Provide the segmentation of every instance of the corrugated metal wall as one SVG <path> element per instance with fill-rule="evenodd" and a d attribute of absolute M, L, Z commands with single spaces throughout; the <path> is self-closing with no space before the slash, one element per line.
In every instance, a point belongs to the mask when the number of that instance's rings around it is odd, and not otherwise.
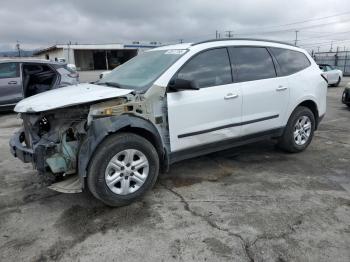
<path fill-rule="evenodd" d="M 328 64 L 333 66 L 341 70 L 342 70 L 344 75 L 350 76 L 350 52 L 348 51 L 341 51 L 337 52 L 326 52 L 314 53 L 313 56 L 315 60 L 318 64 Z"/>

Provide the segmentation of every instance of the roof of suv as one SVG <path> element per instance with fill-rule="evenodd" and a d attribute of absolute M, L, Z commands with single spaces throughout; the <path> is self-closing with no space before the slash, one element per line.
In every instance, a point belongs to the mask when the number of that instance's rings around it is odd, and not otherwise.
<path fill-rule="evenodd" d="M 54 64 L 64 64 L 59 62 L 49 60 L 33 58 L 34 57 L 30 57 L 28 58 L 0 58 L 0 63 L 7 62 L 19 62 L 36 63 Z"/>
<path fill-rule="evenodd" d="M 209 40 L 193 43 L 184 43 L 171 45 L 163 46 L 149 50 L 149 51 L 156 50 L 180 49 L 190 49 L 203 46 L 208 47 L 224 46 L 228 44 L 231 45 L 248 45 L 257 46 L 261 45 L 266 46 L 272 46 L 289 49 L 301 51 L 302 49 L 289 43 L 272 40 L 261 39 L 247 38 L 224 38 L 222 39 L 215 39 Z"/>
<path fill-rule="evenodd" d="M 291 46 L 295 46 L 291 44 L 286 42 L 285 42 L 273 40 L 262 39 L 250 38 L 224 38 L 220 39 L 211 39 L 198 42 L 194 43 L 191 44 L 191 46 L 197 45 L 205 43 L 215 42 L 224 41 L 234 41 L 238 40 L 243 41 L 251 41 L 266 42 L 282 44 Z"/>

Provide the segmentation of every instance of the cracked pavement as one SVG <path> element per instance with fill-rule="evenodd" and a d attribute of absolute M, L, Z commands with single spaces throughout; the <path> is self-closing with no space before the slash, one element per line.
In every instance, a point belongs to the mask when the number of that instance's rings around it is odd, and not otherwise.
<path fill-rule="evenodd" d="M 329 88 L 327 114 L 308 149 L 301 154 L 287 154 L 276 149 L 274 141 L 266 141 L 184 161 L 173 165 L 169 173 L 161 174 L 155 187 L 142 200 L 121 208 L 108 208 L 93 198 L 89 193 L 73 194 L 61 194 L 47 189 L 47 181 L 38 175 L 31 167 L 13 158 L 8 150 L 8 140 L 20 123 L 14 114 L 0 114 L 0 211 L 0 261 L 94 261 L 98 260 L 119 261 L 317 261 L 350 261 L 350 110 L 340 103 L 343 87 Z M 343 81 L 342 86 L 350 79 Z"/>

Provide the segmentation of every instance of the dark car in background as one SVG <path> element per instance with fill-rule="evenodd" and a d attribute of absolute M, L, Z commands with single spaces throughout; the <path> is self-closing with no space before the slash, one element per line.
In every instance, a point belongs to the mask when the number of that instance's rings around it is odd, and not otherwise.
<path fill-rule="evenodd" d="M 6 59 L 0 60 L 0 110 L 12 108 L 15 104 L 24 98 L 53 89 L 65 86 L 72 85 L 79 83 L 79 74 L 63 63 L 55 62 L 46 60 L 32 59 L 22 59 L 18 58 L 16 59 Z"/>
<path fill-rule="evenodd" d="M 350 83 L 348 83 L 343 92 L 342 97 L 342 102 L 350 108 Z"/>

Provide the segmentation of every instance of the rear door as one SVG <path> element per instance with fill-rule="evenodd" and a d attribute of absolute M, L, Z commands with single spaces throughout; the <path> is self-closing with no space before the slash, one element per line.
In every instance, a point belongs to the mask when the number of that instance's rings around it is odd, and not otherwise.
<path fill-rule="evenodd" d="M 242 107 L 242 135 L 252 134 L 275 129 L 282 126 L 289 100 L 289 92 L 286 79 L 282 77 L 277 78 L 277 74 L 273 59 L 267 48 L 263 47 L 238 46 L 229 48 L 230 52 L 231 61 L 233 65 L 237 84 L 242 91 L 243 100 Z"/>
<path fill-rule="evenodd" d="M 19 63 L 15 62 L 6 62 L 4 63 L 0 63 L 0 105 L 9 105 L 14 104 L 21 100 L 23 96 L 22 91 L 22 87 L 20 73 L 20 67 Z"/>
<path fill-rule="evenodd" d="M 171 150 L 172 152 L 228 139 L 239 136 L 240 134 L 240 126 L 236 124 L 241 122 L 241 115 L 242 97 L 240 88 L 233 84 L 231 67 L 227 48 L 216 48 L 200 52 L 190 59 L 179 71 L 174 77 L 179 79 L 194 80 L 200 88 L 199 90 L 187 90 L 167 93 L 168 113 L 169 127 Z"/>

